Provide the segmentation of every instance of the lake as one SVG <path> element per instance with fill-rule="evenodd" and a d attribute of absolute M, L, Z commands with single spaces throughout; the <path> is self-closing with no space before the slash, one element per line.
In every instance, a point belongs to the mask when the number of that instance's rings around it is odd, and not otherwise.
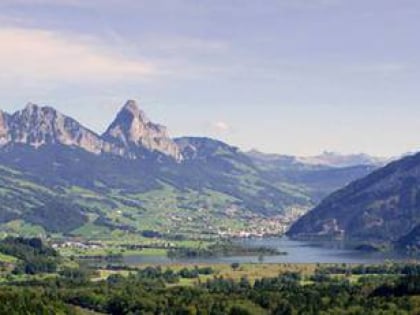
<path fill-rule="evenodd" d="M 188 258 L 178 258 L 170 259 L 165 256 L 146 256 L 136 255 L 124 257 L 124 263 L 128 265 L 147 264 L 159 264 L 182 263 L 194 264 L 205 263 L 214 264 L 218 263 L 222 264 L 224 263 L 229 264 L 234 262 L 245 263 L 343 263 L 381 263 L 386 260 L 399 261 L 404 261 L 413 260 L 414 258 L 402 253 L 392 252 L 366 252 L 347 249 L 345 244 L 336 242 L 308 242 L 292 240 L 285 238 L 267 238 L 245 239 L 238 240 L 237 242 L 246 246 L 251 247 L 265 246 L 277 249 L 281 252 L 287 252 L 289 255 L 271 256 L 264 256 L 262 260 L 255 256 L 213 257 L 206 257 L 190 259 Z"/>

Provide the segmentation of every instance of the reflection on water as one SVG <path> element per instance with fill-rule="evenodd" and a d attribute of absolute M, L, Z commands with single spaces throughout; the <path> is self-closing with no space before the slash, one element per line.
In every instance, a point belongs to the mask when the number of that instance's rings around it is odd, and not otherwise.
<path fill-rule="evenodd" d="M 414 258 L 410 257 L 403 253 L 391 252 L 365 252 L 348 249 L 346 249 L 346 244 L 334 242 L 308 242 L 296 241 L 285 238 L 263 238 L 259 239 L 246 239 L 238 240 L 239 243 L 251 247 L 255 247 L 262 246 L 275 248 L 282 252 L 287 252 L 289 255 L 256 257 L 254 256 L 218 257 L 207 257 L 190 259 L 188 258 L 177 258 L 171 259 L 164 256 L 146 256 L 136 255 L 124 257 L 124 263 L 128 265 L 145 264 L 158 264 L 181 263 L 231 263 L 235 262 L 244 263 L 337 263 L 380 263 L 386 260 L 401 261 L 413 260 Z"/>

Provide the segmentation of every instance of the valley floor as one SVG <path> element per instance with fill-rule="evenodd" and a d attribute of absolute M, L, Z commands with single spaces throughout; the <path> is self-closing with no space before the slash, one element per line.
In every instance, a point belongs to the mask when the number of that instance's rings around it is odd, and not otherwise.
<path fill-rule="evenodd" d="M 123 315 L 127 314 L 212 315 L 328 314 L 399 315 L 420 314 L 420 261 L 397 262 L 383 261 L 379 264 L 341 263 L 318 264 L 312 263 L 299 264 L 287 263 L 197 263 L 135 264 L 127 265 L 117 259 L 118 255 L 91 243 L 88 248 L 83 248 L 86 244 L 80 242 L 78 252 L 73 248 L 55 248 L 37 238 L 8 237 L 0 241 L 0 314 L 59 314 L 79 315 L 110 314 Z M 229 242 L 209 242 L 184 240 L 175 242 L 179 251 L 175 255 L 190 255 L 203 254 L 209 255 L 232 252 L 239 256 L 243 248 Z M 126 248 L 124 253 L 140 253 L 152 255 L 164 255 L 173 248 Z M 100 258 L 104 255 L 109 259 L 90 260 L 82 259 L 84 251 Z M 270 249 L 254 247 L 254 254 L 271 254 Z M 303 247 L 301 251 L 309 250 Z"/>

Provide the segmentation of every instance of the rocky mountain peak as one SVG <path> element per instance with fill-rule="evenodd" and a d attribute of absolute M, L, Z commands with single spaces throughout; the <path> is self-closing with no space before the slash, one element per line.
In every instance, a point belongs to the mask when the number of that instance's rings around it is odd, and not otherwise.
<path fill-rule="evenodd" d="M 129 100 L 123 107 L 117 116 L 103 136 L 106 141 L 110 142 L 126 151 L 130 157 L 133 157 L 133 151 L 140 151 L 138 149 L 145 149 L 149 151 L 155 151 L 174 158 L 177 160 L 181 159 L 180 151 L 176 143 L 168 135 L 166 127 L 151 122 L 135 101 Z"/>
<path fill-rule="evenodd" d="M 39 106 L 33 103 L 29 102 L 29 104 L 28 102 L 23 110 L 24 111 L 31 111 L 29 112 L 39 109 Z"/>
<path fill-rule="evenodd" d="M 123 112 L 132 116 L 133 117 L 137 117 L 144 122 L 148 122 L 148 120 L 145 114 L 140 108 L 139 104 L 134 100 L 128 100 L 125 104 L 121 110 L 121 112 Z"/>
<path fill-rule="evenodd" d="M 14 122 L 22 123 L 29 129 L 38 129 L 40 128 L 46 131 L 51 129 L 54 121 L 59 115 L 56 110 L 50 107 L 41 107 L 37 105 L 32 103 L 28 103 L 24 109 L 12 115 L 13 118 L 12 123 Z"/>
<path fill-rule="evenodd" d="M 36 148 L 46 145 L 58 144 L 80 148 L 95 154 L 108 153 L 133 159 L 142 158 L 152 152 L 157 152 L 180 161 L 182 157 L 178 145 L 169 137 L 165 127 L 150 121 L 134 100 L 128 100 L 104 135 L 100 136 L 84 127 L 75 120 L 62 114 L 51 107 L 39 106 L 33 103 L 28 103 L 25 108 L 10 115 L 0 111 L 0 148 L 10 144 L 25 144 Z"/>
<path fill-rule="evenodd" d="M 13 116 L 22 118 L 25 117 L 30 123 L 34 124 L 38 124 L 42 122 L 50 124 L 54 119 L 55 117 L 64 116 L 55 109 L 51 107 L 45 106 L 40 106 L 36 104 L 32 103 L 28 103 L 23 110 L 17 112 L 13 114 Z"/>
<path fill-rule="evenodd" d="M 115 140 L 123 142 L 125 146 L 129 145 L 131 143 L 135 143 L 139 141 L 147 132 L 147 128 L 152 124 L 147 118 L 143 111 L 139 107 L 136 101 L 130 100 L 126 102 L 126 103 L 120 111 L 115 119 L 106 132 L 105 136 Z"/>
<path fill-rule="evenodd" d="M 4 115 L 0 120 L 0 145 L 5 145 L 11 143 L 26 144 L 37 148 L 43 145 L 56 144 L 60 144 L 79 147 L 96 154 L 100 153 L 102 149 L 102 141 L 96 134 L 84 127 L 74 120 L 60 113 L 51 107 L 42 107 L 32 103 L 28 103 L 24 109 L 11 115 Z M 1 137 L 2 131 L 4 135 Z"/>

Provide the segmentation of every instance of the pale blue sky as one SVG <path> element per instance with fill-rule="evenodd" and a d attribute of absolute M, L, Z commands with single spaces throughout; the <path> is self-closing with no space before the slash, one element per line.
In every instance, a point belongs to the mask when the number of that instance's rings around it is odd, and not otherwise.
<path fill-rule="evenodd" d="M 173 136 L 191 135 L 216 137 L 245 149 L 256 148 L 268 152 L 309 155 L 328 150 L 346 153 L 363 152 L 378 155 L 395 155 L 420 148 L 420 40 L 420 0 L 185 0 L 0 0 L 0 107 L 8 111 L 18 110 L 29 101 L 54 106 L 63 112 L 76 118 L 95 131 L 102 132 L 126 99 L 137 98 L 152 120 L 166 124 Z"/>

